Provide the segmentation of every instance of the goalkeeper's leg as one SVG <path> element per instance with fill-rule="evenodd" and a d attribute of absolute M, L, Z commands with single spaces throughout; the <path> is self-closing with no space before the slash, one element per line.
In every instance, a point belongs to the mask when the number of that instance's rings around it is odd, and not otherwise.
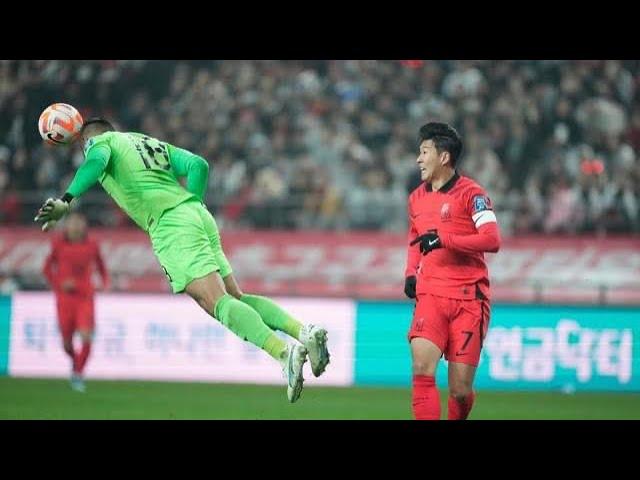
<path fill-rule="evenodd" d="M 307 355 L 307 349 L 301 345 L 288 345 L 271 330 L 262 320 L 261 316 L 250 306 L 240 301 L 227 293 L 221 277 L 216 271 L 201 278 L 191 281 L 186 287 L 185 291 L 206 311 L 217 319 L 233 332 L 241 338 L 252 343 L 268 353 L 282 365 L 284 375 L 288 383 L 287 394 L 290 402 L 295 402 L 299 399 L 303 386 L 303 368 Z"/>
<path fill-rule="evenodd" d="M 259 314 L 252 308 L 227 293 L 223 282 L 218 272 L 213 272 L 203 277 L 192 281 L 186 286 L 185 290 L 205 311 L 218 320 L 238 336 L 264 350 L 275 359 L 281 361 L 286 355 L 286 343 L 275 334 L 262 320 Z"/>
<path fill-rule="evenodd" d="M 193 298 L 205 311 L 242 339 L 249 342 L 262 349 L 279 362 L 286 374 L 288 381 L 288 395 L 291 402 L 296 401 L 300 394 L 303 382 L 302 369 L 308 353 L 304 346 L 293 344 L 289 346 L 264 323 L 260 315 L 250 306 L 228 294 L 222 278 L 231 272 L 231 268 L 222 251 L 219 233 L 213 217 L 199 201 L 185 202 L 164 212 L 149 232 L 154 250 L 166 274 L 174 293 L 185 292 Z"/>
<path fill-rule="evenodd" d="M 300 340 L 303 324 L 281 308 L 271 300 L 265 297 L 254 295 L 245 294 L 240 288 L 232 273 L 223 278 L 226 291 L 237 299 L 250 306 L 260 314 L 264 323 L 274 330 L 279 330 L 296 339 Z"/>
<path fill-rule="evenodd" d="M 312 324 L 304 325 L 269 298 L 262 296 L 243 293 L 232 273 L 222 278 L 227 292 L 259 313 L 265 324 L 272 329 L 281 331 L 301 342 L 307 348 L 313 374 L 317 377 L 323 373 L 330 360 L 330 356 L 327 346 L 327 333 L 326 329 Z"/>

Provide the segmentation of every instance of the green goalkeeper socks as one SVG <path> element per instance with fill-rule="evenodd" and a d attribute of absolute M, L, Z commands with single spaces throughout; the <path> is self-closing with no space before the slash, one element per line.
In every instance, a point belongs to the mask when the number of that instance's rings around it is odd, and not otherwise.
<path fill-rule="evenodd" d="M 300 332 L 303 325 L 286 312 L 274 302 L 268 298 L 256 295 L 244 294 L 239 300 L 248 305 L 260 315 L 264 323 L 273 330 L 279 330 L 296 339 L 300 340 Z"/>
<path fill-rule="evenodd" d="M 259 313 L 254 310 L 251 306 L 240 301 L 227 293 L 217 301 L 212 315 L 243 340 L 248 341 L 262 349 L 278 361 L 280 361 L 286 353 L 287 346 L 285 342 L 276 335 L 263 321 Z"/>
<path fill-rule="evenodd" d="M 275 334 L 272 330 L 279 330 L 296 339 L 300 339 L 300 333 L 303 325 L 286 312 L 269 298 L 255 295 L 243 295 L 239 301 L 227 293 L 217 301 L 214 316 L 223 324 L 242 339 L 250 342 L 262 349 L 279 361 L 286 352 L 286 343 Z"/>

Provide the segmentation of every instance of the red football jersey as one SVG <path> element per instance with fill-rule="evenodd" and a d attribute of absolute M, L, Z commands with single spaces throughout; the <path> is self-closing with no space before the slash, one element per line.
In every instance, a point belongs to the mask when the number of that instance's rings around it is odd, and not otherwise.
<path fill-rule="evenodd" d="M 459 299 L 490 298 L 488 271 L 483 252 L 495 252 L 499 250 L 500 238 L 496 218 L 490 200 L 482 187 L 468 177 L 462 176 L 457 173 L 438 191 L 433 191 L 430 184 L 423 183 L 411 193 L 408 204 L 409 222 L 408 244 L 418 236 L 436 230 L 443 246 L 424 255 L 420 253 L 419 244 L 408 247 L 408 255 L 405 276 L 417 275 L 417 294 L 430 293 L 436 295 Z"/>
<path fill-rule="evenodd" d="M 103 285 L 108 284 L 109 280 L 108 274 L 97 243 L 88 236 L 77 242 L 68 242 L 65 235 L 55 237 L 52 241 L 51 250 L 45 262 L 43 272 L 56 294 L 68 294 L 84 296 L 91 296 L 94 292 L 94 286 L 91 279 L 94 264 L 96 265 L 101 276 Z M 72 291 L 64 292 L 60 286 L 66 280 L 73 280 L 75 285 Z"/>

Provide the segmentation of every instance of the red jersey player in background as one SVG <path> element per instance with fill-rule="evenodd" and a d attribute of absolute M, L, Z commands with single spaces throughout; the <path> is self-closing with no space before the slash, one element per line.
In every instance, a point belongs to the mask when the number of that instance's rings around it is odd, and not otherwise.
<path fill-rule="evenodd" d="M 51 251 L 46 259 L 43 271 L 56 296 L 58 322 L 63 341 L 63 348 L 72 360 L 71 386 L 74 390 L 83 392 L 85 388 L 83 378 L 83 372 L 90 353 L 94 330 L 94 286 L 91 279 L 94 265 L 96 265 L 101 277 L 103 290 L 109 287 L 109 277 L 97 243 L 88 236 L 86 218 L 81 214 L 73 211 L 66 220 L 63 233 L 53 239 Z M 76 331 L 79 335 L 83 344 L 79 352 L 74 350 L 73 337 Z"/>
<path fill-rule="evenodd" d="M 490 200 L 482 187 L 456 171 L 456 163 L 462 151 L 462 141 L 457 132 L 448 124 L 432 122 L 420 128 L 420 143 L 417 161 L 423 183 L 410 194 L 408 205 L 409 223 L 408 254 L 405 276 L 405 294 L 416 301 L 413 319 L 408 336 L 412 355 L 413 375 L 412 406 L 415 419 L 440 420 L 440 401 L 435 379 L 436 368 L 442 355 L 448 360 L 448 419 L 467 419 L 476 397 L 472 387 L 483 341 L 488 330 L 490 311 L 490 297 L 488 271 L 483 252 L 498 252 L 501 238 Z"/>

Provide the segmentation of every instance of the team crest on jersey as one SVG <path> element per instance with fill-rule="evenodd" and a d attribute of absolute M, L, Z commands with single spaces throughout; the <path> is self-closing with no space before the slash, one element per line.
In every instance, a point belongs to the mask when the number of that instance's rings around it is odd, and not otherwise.
<path fill-rule="evenodd" d="M 490 200 L 487 196 L 483 195 L 477 195 L 473 197 L 473 213 L 476 213 L 487 210 L 491 210 L 491 204 Z"/>
<path fill-rule="evenodd" d="M 442 222 L 443 221 L 448 221 L 451 219 L 450 208 L 450 204 L 448 203 L 444 203 L 441 208 L 441 212 L 440 213 Z"/>

